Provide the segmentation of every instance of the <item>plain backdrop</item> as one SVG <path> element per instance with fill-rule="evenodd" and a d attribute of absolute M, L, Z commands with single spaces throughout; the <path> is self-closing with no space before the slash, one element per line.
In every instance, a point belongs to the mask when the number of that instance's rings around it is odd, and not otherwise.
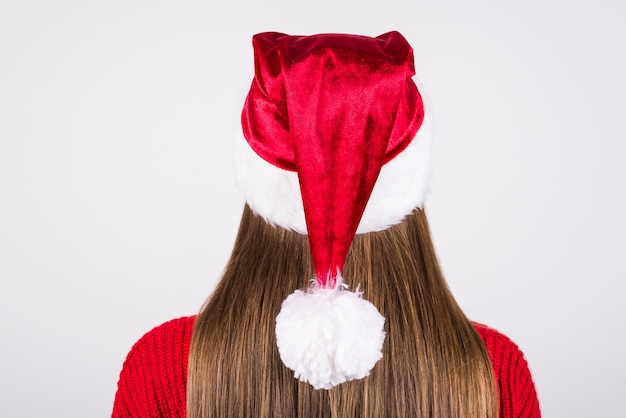
<path fill-rule="evenodd" d="M 437 127 L 434 154 L 434 178 L 427 206 L 438 254 L 451 287 L 469 317 L 499 329 L 519 344 L 530 363 L 545 417 L 625 417 L 626 353 L 623 294 L 626 269 L 625 179 L 626 135 L 626 34 L 624 2 L 571 0 L 402 2 L 290 1 L 5 1 L 0 1 L 0 417 L 108 417 L 122 363 L 133 343 L 152 327 L 172 318 L 196 313 L 220 276 L 231 249 L 243 203 L 232 178 L 230 145 L 238 125 L 239 107 L 253 73 L 251 35 L 265 30 L 294 34 L 341 32 L 375 36 L 393 29 L 402 32 L 414 47 L 417 73 L 433 102 Z"/>

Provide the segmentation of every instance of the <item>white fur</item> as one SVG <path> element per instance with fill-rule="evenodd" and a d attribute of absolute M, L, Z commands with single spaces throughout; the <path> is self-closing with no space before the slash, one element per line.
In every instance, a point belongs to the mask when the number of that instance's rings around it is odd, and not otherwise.
<path fill-rule="evenodd" d="M 296 290 L 283 303 L 279 314 L 276 319 L 276 335 L 279 352 L 283 363 L 294 371 L 294 376 L 300 380 L 309 383 L 317 389 L 329 389 L 343 382 L 366 377 L 382 355 L 382 347 L 385 336 L 383 328 L 385 319 L 370 302 L 362 298 L 360 292 L 350 292 L 339 280 L 337 287 L 330 289 L 311 288 L 307 291 Z"/>
<path fill-rule="evenodd" d="M 425 111 L 425 118 L 416 136 L 406 149 L 385 165 L 382 168 L 356 233 L 364 233 L 382 230 L 400 222 L 416 208 L 422 207 L 429 188 L 431 172 L 431 149 L 434 125 L 429 102 L 424 97 Z M 237 183 L 251 209 L 271 224 L 306 234 L 306 224 L 297 173 L 280 169 L 259 157 L 250 147 L 241 133 L 235 142 L 235 173 Z"/>

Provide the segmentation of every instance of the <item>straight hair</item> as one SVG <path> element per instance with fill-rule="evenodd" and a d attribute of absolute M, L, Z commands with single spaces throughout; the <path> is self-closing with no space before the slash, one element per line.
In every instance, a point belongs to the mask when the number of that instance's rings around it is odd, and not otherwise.
<path fill-rule="evenodd" d="M 424 211 L 418 208 L 402 222 L 383 231 L 356 235 L 343 270 L 344 281 L 354 290 L 358 287 L 365 298 L 374 304 L 386 319 L 383 356 L 366 378 L 347 382 L 328 390 L 318 390 L 294 378 L 293 372 L 283 365 L 276 346 L 275 321 L 283 300 L 296 289 L 306 289 L 314 275 L 307 236 L 268 224 L 246 205 L 232 254 L 219 283 L 202 308 L 195 321 L 189 357 L 187 394 L 187 418 L 258 417 L 262 418 L 447 417 L 496 418 L 498 413 L 498 397 L 494 374 L 485 346 L 471 322 L 465 316 L 448 289 L 436 257 Z"/>

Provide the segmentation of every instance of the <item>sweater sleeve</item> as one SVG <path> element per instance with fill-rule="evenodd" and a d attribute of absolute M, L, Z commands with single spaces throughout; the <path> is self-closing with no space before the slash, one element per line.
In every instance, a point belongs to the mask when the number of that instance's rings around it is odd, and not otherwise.
<path fill-rule="evenodd" d="M 146 334 L 133 346 L 124 363 L 118 383 L 118 387 L 113 407 L 112 418 L 148 417 L 153 418 L 170 417 L 185 418 L 187 367 L 188 354 L 193 324 L 193 316 L 170 321 L 155 328 Z"/>
<path fill-rule="evenodd" d="M 540 418 L 541 414 L 536 391 L 527 362 L 518 346 L 506 336 L 484 325 L 476 324 L 476 329 L 484 342 L 491 359 L 499 390 L 500 402 L 500 418 Z"/>

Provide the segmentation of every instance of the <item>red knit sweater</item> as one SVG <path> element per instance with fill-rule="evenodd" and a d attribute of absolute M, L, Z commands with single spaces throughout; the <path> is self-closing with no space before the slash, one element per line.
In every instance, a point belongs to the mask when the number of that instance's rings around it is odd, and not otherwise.
<path fill-rule="evenodd" d="M 187 371 L 188 355 L 191 339 L 194 316 L 173 320 L 155 328 L 142 337 L 134 346 L 126 359 L 120 377 L 112 415 L 113 418 L 161 418 L 170 417 L 185 418 Z M 484 341 L 493 365 L 500 392 L 500 418 L 540 418 L 540 412 L 535 388 L 526 362 L 521 352 L 515 344 L 505 336 L 492 329 L 476 323 L 476 329 Z"/>

